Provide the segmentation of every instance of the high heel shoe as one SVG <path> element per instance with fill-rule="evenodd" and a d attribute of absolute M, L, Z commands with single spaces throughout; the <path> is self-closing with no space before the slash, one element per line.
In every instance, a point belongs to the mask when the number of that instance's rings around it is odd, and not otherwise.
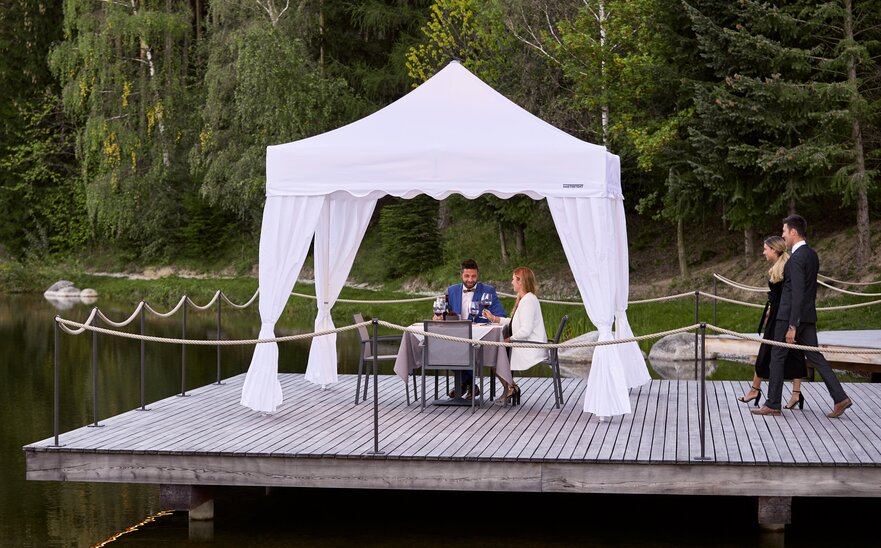
<path fill-rule="evenodd" d="M 512 405 L 519 405 L 521 401 L 521 390 L 518 384 L 514 384 L 513 387 L 512 401 Z"/>
<path fill-rule="evenodd" d="M 805 399 L 803 395 L 801 394 L 800 390 L 792 390 L 793 395 L 797 393 L 798 395 L 798 399 L 794 401 L 790 400 L 788 404 L 784 406 L 786 410 L 787 409 L 794 409 L 797 405 L 799 409 L 802 410 L 804 405 Z"/>
<path fill-rule="evenodd" d="M 744 403 L 749 403 L 755 401 L 754 406 L 757 407 L 759 406 L 759 400 L 762 395 L 762 391 L 760 387 L 750 387 L 757 392 L 756 396 L 749 398 L 745 398 L 745 396 L 742 396 L 737 400 Z"/>

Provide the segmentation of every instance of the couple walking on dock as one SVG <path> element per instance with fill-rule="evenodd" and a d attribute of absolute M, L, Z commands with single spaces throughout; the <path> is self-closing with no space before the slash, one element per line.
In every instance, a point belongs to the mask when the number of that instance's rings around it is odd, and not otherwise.
<path fill-rule="evenodd" d="M 791 215 L 783 220 L 782 239 L 790 250 L 790 258 L 783 264 L 782 273 L 775 273 L 775 267 L 779 265 L 779 259 L 770 272 L 771 298 L 764 338 L 775 341 L 814 347 L 818 346 L 816 323 L 816 300 L 819 259 L 816 252 L 808 246 L 805 240 L 807 224 L 803 216 Z M 809 360 L 821 376 L 829 391 L 834 403 L 832 410 L 826 415 L 831 418 L 840 417 L 852 404 L 828 362 L 819 351 L 804 351 L 804 357 L 800 351 L 779 346 L 761 345 L 756 364 L 756 374 L 751 391 L 739 400 L 746 402 L 757 400 L 761 395 L 761 389 L 757 385 L 765 375 L 769 378 L 767 397 L 763 406 L 751 412 L 756 415 L 777 416 L 781 415 L 781 403 L 784 378 L 799 377 L 805 375 L 786 375 L 787 366 L 791 366 L 794 361 L 800 361 L 800 369 L 804 372 L 804 358 Z M 765 241 L 765 254 L 774 253 L 781 255 L 785 253 L 776 251 L 770 246 L 777 237 L 772 237 Z M 792 391 L 800 394 L 785 407 L 791 410 L 797 403 L 801 407 L 804 400 L 797 388 Z"/>

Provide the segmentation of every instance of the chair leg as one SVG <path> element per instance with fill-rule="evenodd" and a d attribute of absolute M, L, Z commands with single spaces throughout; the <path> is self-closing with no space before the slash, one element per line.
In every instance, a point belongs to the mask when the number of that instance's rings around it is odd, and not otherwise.
<path fill-rule="evenodd" d="M 414 400 L 414 402 L 417 396 L 418 396 L 417 383 L 415 371 L 415 369 L 412 373 L 413 388 Z"/>
<path fill-rule="evenodd" d="M 410 404 L 410 396 L 409 385 L 405 380 L 405 388 L 406 400 L 408 407 Z M 414 400 L 415 398 L 415 391 L 414 393 Z M 414 381 L 415 383 L 415 378 Z"/>
<path fill-rule="evenodd" d="M 421 404 L 423 411 L 425 408 L 425 390 L 426 386 L 425 375 L 425 368 L 423 367 L 421 372 L 422 384 Z"/>
<path fill-rule="evenodd" d="M 371 375 L 369 370 L 365 371 L 364 380 L 364 390 L 362 400 L 365 402 L 368 396 L 368 389 Z"/>
<path fill-rule="evenodd" d="M 356 406 L 359 402 L 360 388 L 364 362 L 363 355 L 362 351 L 359 361 L 357 380 L 355 399 Z M 366 400 L 366 394 L 365 397 Z"/>
<path fill-rule="evenodd" d="M 552 369 L 555 392 L 556 406 L 558 409 L 562 407 L 563 403 L 562 386 L 559 369 L 559 365 L 556 362 L 552 364 Z"/>
<path fill-rule="evenodd" d="M 495 398 L 496 384 L 496 376 L 494 370 L 493 373 L 490 378 L 490 399 L 492 402 Z"/>

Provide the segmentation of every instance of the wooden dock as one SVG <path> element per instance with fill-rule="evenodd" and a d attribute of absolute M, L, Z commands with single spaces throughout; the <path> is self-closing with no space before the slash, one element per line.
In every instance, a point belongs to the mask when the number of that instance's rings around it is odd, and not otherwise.
<path fill-rule="evenodd" d="M 823 416 L 832 406 L 823 383 L 804 383 L 805 410 L 785 411 L 782 417 L 756 417 L 737 399 L 750 385 L 744 381 L 707 382 L 706 462 L 700 461 L 699 382 L 656 380 L 631 392 L 632 414 L 603 421 L 582 411 L 584 380 L 563 379 L 566 403 L 562 409 L 554 409 L 552 383 L 546 378 L 522 378 L 523 400 L 520 407 L 487 404 L 473 413 L 469 408 L 406 406 L 403 384 L 396 376 L 380 376 L 380 455 L 373 455 L 373 400 L 353 405 L 355 377 L 348 375 L 324 392 L 297 374 L 282 374 L 285 402 L 275 414 L 265 416 L 238 405 L 244 375 L 192 390 L 187 397 L 173 396 L 149 405 L 147 411 L 135 410 L 100 421 L 104 428 L 84 427 L 62 434 L 57 449 L 52 438 L 25 446 L 28 480 L 136 483 L 154 483 L 166 486 L 276 486 L 616 493 L 734 495 L 766 497 L 820 496 L 881 497 L 881 385 L 857 382 L 844 385 L 855 404 L 840 420 Z"/>

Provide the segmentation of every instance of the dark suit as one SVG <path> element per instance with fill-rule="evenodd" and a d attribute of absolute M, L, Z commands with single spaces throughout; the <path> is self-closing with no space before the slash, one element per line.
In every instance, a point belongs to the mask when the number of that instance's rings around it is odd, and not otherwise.
<path fill-rule="evenodd" d="M 818 347 L 816 323 L 817 319 L 816 308 L 817 277 L 819 269 L 819 260 L 816 252 L 805 243 L 794 251 L 784 267 L 783 288 L 775 327 L 774 340 L 785 342 L 785 337 L 790 325 L 796 327 L 795 344 Z M 768 396 L 765 405 L 773 409 L 781 409 L 784 363 L 788 352 L 787 348 L 774 346 L 771 351 Z M 806 351 L 805 356 L 820 374 L 835 404 L 845 400 L 847 396 L 831 367 L 821 353 L 816 351 Z"/>

